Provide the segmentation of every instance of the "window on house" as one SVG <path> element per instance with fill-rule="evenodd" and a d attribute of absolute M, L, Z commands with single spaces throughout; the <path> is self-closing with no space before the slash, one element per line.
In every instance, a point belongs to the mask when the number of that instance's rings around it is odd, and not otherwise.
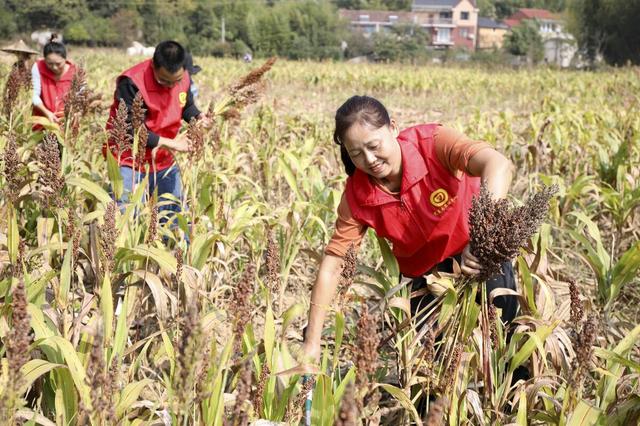
<path fill-rule="evenodd" d="M 369 20 L 369 15 L 359 15 L 359 21 L 364 22 L 370 21 Z"/>
<path fill-rule="evenodd" d="M 459 33 L 462 38 L 466 38 L 468 37 L 469 33 L 467 28 L 461 28 L 459 31 Z"/>
<path fill-rule="evenodd" d="M 439 18 L 442 19 L 451 19 L 452 17 L 452 12 L 448 11 L 450 12 L 440 12 L 439 14 Z"/>
<path fill-rule="evenodd" d="M 449 28 L 438 28 L 437 32 L 436 41 L 440 43 L 449 43 L 451 40 L 451 29 Z"/>
<path fill-rule="evenodd" d="M 398 18 L 398 16 L 396 15 L 390 15 L 389 18 L 388 17 L 390 23 L 394 23 L 397 22 Z"/>
<path fill-rule="evenodd" d="M 468 20 L 469 18 L 469 12 L 467 12 L 463 11 L 462 13 L 461 11 L 461 20 Z"/>

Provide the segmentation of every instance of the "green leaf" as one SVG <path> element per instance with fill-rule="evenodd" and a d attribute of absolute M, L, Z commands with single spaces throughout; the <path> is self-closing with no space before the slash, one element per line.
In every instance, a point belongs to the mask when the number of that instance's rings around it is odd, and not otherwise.
<path fill-rule="evenodd" d="M 538 343 L 544 341 L 553 331 L 559 323 L 559 321 L 555 321 L 552 325 L 541 325 L 535 332 L 529 333 L 529 339 L 525 342 L 517 353 L 513 357 L 510 363 L 509 370 L 511 373 L 528 359 L 537 347 Z M 544 359 L 546 354 L 541 354 Z"/>
<path fill-rule="evenodd" d="M 519 397 L 519 402 L 516 423 L 520 426 L 527 426 L 527 396 L 525 391 L 521 391 Z"/>
<path fill-rule="evenodd" d="M 383 256 L 385 266 L 388 272 L 389 278 L 393 286 L 399 281 L 399 277 L 400 273 L 398 263 L 389 245 L 385 239 L 381 238 L 376 235 L 382 256 Z"/>
<path fill-rule="evenodd" d="M 339 362 L 340 349 L 342 342 L 344 333 L 345 325 L 345 321 L 344 314 L 339 311 L 335 313 L 335 342 L 334 346 L 333 367 L 334 371 L 337 367 Z"/>
<path fill-rule="evenodd" d="M 120 171 L 118 162 L 109 149 L 107 149 L 107 172 L 111 185 L 112 190 L 116 199 L 121 199 L 123 192 L 123 179 Z"/>
<path fill-rule="evenodd" d="M 335 412 L 334 397 L 332 391 L 332 383 L 330 378 L 324 374 L 322 374 L 317 376 L 315 388 L 312 392 L 311 423 L 318 426 L 332 426 L 334 422 L 334 410 Z"/>
<path fill-rule="evenodd" d="M 32 359 L 20 368 L 24 381 L 21 388 L 20 393 L 26 392 L 36 379 L 56 368 L 62 367 L 66 367 L 65 365 L 51 362 L 41 359 Z"/>
<path fill-rule="evenodd" d="M 116 419 L 121 420 L 124 415 L 134 402 L 136 402 L 140 394 L 144 389 L 147 386 L 155 382 L 150 379 L 143 379 L 143 380 L 131 383 L 130 383 L 121 391 L 120 398 L 116 406 Z"/>
<path fill-rule="evenodd" d="M 392 385 L 388 384 L 383 384 L 381 383 L 377 385 L 386 391 L 390 394 L 410 413 L 417 425 L 422 425 L 421 419 L 417 412 L 415 407 L 411 400 L 403 390 Z"/>
<path fill-rule="evenodd" d="M 87 194 L 94 197 L 102 203 L 106 205 L 112 201 L 111 195 L 100 186 L 94 182 L 88 180 L 88 179 L 77 177 L 66 178 L 67 185 L 73 187 L 77 187 L 84 191 Z"/>
<path fill-rule="evenodd" d="M 104 346 L 110 346 L 113 335 L 113 326 L 114 308 L 113 301 L 112 286 L 109 272 L 106 272 L 103 279 L 100 294 L 100 308 L 103 320 Z"/>
<path fill-rule="evenodd" d="M 272 360 L 275 338 L 275 325 L 272 308 L 269 306 L 266 313 L 265 317 L 264 332 L 264 341 L 266 362 L 270 369 L 273 365 Z"/>
<path fill-rule="evenodd" d="M 599 418 L 601 413 L 599 409 L 589 404 L 585 401 L 581 400 L 569 418 L 566 426 L 589 426 L 597 424 Z"/>
<path fill-rule="evenodd" d="M 623 286 L 637 278 L 637 274 L 640 267 L 640 242 L 638 242 L 623 254 L 614 267 L 612 272 L 611 287 L 611 292 L 609 296 L 609 305 L 613 302 L 619 293 Z"/>
<path fill-rule="evenodd" d="M 174 256 L 163 249 L 149 246 L 143 244 L 130 249 L 124 249 L 128 251 L 123 258 L 127 260 L 134 256 L 139 256 L 145 259 L 149 259 L 155 261 L 165 273 L 175 274 L 177 266 L 177 262 Z"/>
<path fill-rule="evenodd" d="M 61 336 L 51 336 L 41 342 L 38 346 L 52 345 L 52 346 L 56 347 L 59 353 L 66 365 L 80 397 L 83 403 L 87 407 L 91 407 L 90 390 L 86 380 L 86 373 L 77 353 L 70 342 Z"/>
<path fill-rule="evenodd" d="M 59 306 L 63 307 L 67 306 L 67 302 L 71 281 L 71 260 L 73 252 L 73 241 L 74 240 L 70 239 L 67 245 L 64 257 L 62 266 L 60 272 L 60 283 L 58 295 L 58 302 Z"/>
<path fill-rule="evenodd" d="M 7 246 L 10 260 L 13 265 L 17 261 L 19 240 L 19 230 L 17 220 L 17 213 L 11 204 L 7 209 L 8 219 L 8 223 Z M 22 264 L 18 266 L 22 269 Z"/>
<path fill-rule="evenodd" d="M 298 185 L 297 180 L 293 171 L 289 165 L 285 162 L 283 158 L 279 157 L 278 159 L 278 163 L 281 169 L 282 174 L 290 187 L 296 195 L 297 199 L 304 199 L 299 189 Z"/>
<path fill-rule="evenodd" d="M 302 304 L 296 303 L 290 307 L 283 313 L 282 318 L 282 334 L 284 335 L 288 327 L 292 324 L 295 319 L 304 314 L 306 314 L 306 310 Z"/>

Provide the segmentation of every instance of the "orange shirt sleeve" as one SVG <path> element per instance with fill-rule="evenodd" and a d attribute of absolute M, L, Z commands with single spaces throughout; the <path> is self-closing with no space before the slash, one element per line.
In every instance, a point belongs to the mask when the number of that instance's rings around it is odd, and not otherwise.
<path fill-rule="evenodd" d="M 458 176 L 460 171 L 468 174 L 468 162 L 471 157 L 483 149 L 492 148 L 489 144 L 483 141 L 474 140 L 455 129 L 443 126 L 438 126 L 434 135 L 434 141 L 436 154 L 440 163 L 454 175 Z"/>
<path fill-rule="evenodd" d="M 344 257 L 344 256 L 352 243 L 358 249 L 363 239 L 367 227 L 358 222 L 352 215 L 348 202 L 344 193 L 343 194 L 337 210 L 338 217 L 336 221 L 334 233 L 325 249 L 325 254 L 328 254 L 339 257 Z"/>

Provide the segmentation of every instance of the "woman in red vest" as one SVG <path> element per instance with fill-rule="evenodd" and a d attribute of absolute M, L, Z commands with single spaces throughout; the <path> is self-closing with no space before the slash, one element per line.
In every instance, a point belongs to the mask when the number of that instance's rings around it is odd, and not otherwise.
<path fill-rule="evenodd" d="M 33 95 L 32 99 L 33 107 L 33 115 L 47 117 L 51 122 L 59 123 L 64 113 L 65 99 L 71 87 L 73 77 L 76 71 L 76 66 L 67 59 L 67 52 L 65 46 L 56 40 L 57 36 L 53 34 L 50 42 L 45 45 L 43 51 L 44 59 L 40 59 L 33 65 L 32 70 Z M 43 126 L 35 125 L 33 130 L 40 130 Z"/>
<path fill-rule="evenodd" d="M 423 275 L 435 270 L 452 272 L 454 257 L 465 275 L 477 275 L 483 267 L 469 250 L 468 213 L 473 195 L 478 193 L 482 179 L 495 198 L 506 197 L 514 170 L 511 162 L 485 142 L 475 141 L 452 129 L 436 124 L 419 125 L 400 131 L 396 122 L 390 118 L 386 109 L 378 100 L 364 96 L 353 96 L 336 111 L 334 141 L 340 146 L 342 160 L 349 177 L 339 206 L 335 232 L 326 248 L 311 296 L 311 305 L 303 350 L 306 355 L 318 359 L 320 352 L 320 340 L 326 311 L 333 299 L 342 269 L 344 256 L 351 245 L 358 247 L 368 227 L 373 228 L 379 236 L 391 241 L 402 275 L 413 278 L 412 291 L 427 285 Z M 515 289 L 512 265 L 507 262 L 503 267 L 504 274 L 487 280 L 487 292 L 499 287 Z M 503 296 L 495 299 L 495 304 L 503 310 L 502 320 L 509 321 L 514 318 L 518 307 L 516 298 Z M 416 311 L 430 299 L 429 294 L 424 300 L 412 299 L 412 311 Z"/>

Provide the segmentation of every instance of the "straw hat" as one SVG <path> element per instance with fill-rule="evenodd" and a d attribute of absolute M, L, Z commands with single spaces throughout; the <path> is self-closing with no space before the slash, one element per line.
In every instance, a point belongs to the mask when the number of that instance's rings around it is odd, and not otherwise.
<path fill-rule="evenodd" d="M 40 53 L 30 48 L 29 47 L 23 40 L 19 40 L 18 42 L 7 46 L 0 49 L 2 51 L 10 53 L 20 53 L 36 54 Z"/>

